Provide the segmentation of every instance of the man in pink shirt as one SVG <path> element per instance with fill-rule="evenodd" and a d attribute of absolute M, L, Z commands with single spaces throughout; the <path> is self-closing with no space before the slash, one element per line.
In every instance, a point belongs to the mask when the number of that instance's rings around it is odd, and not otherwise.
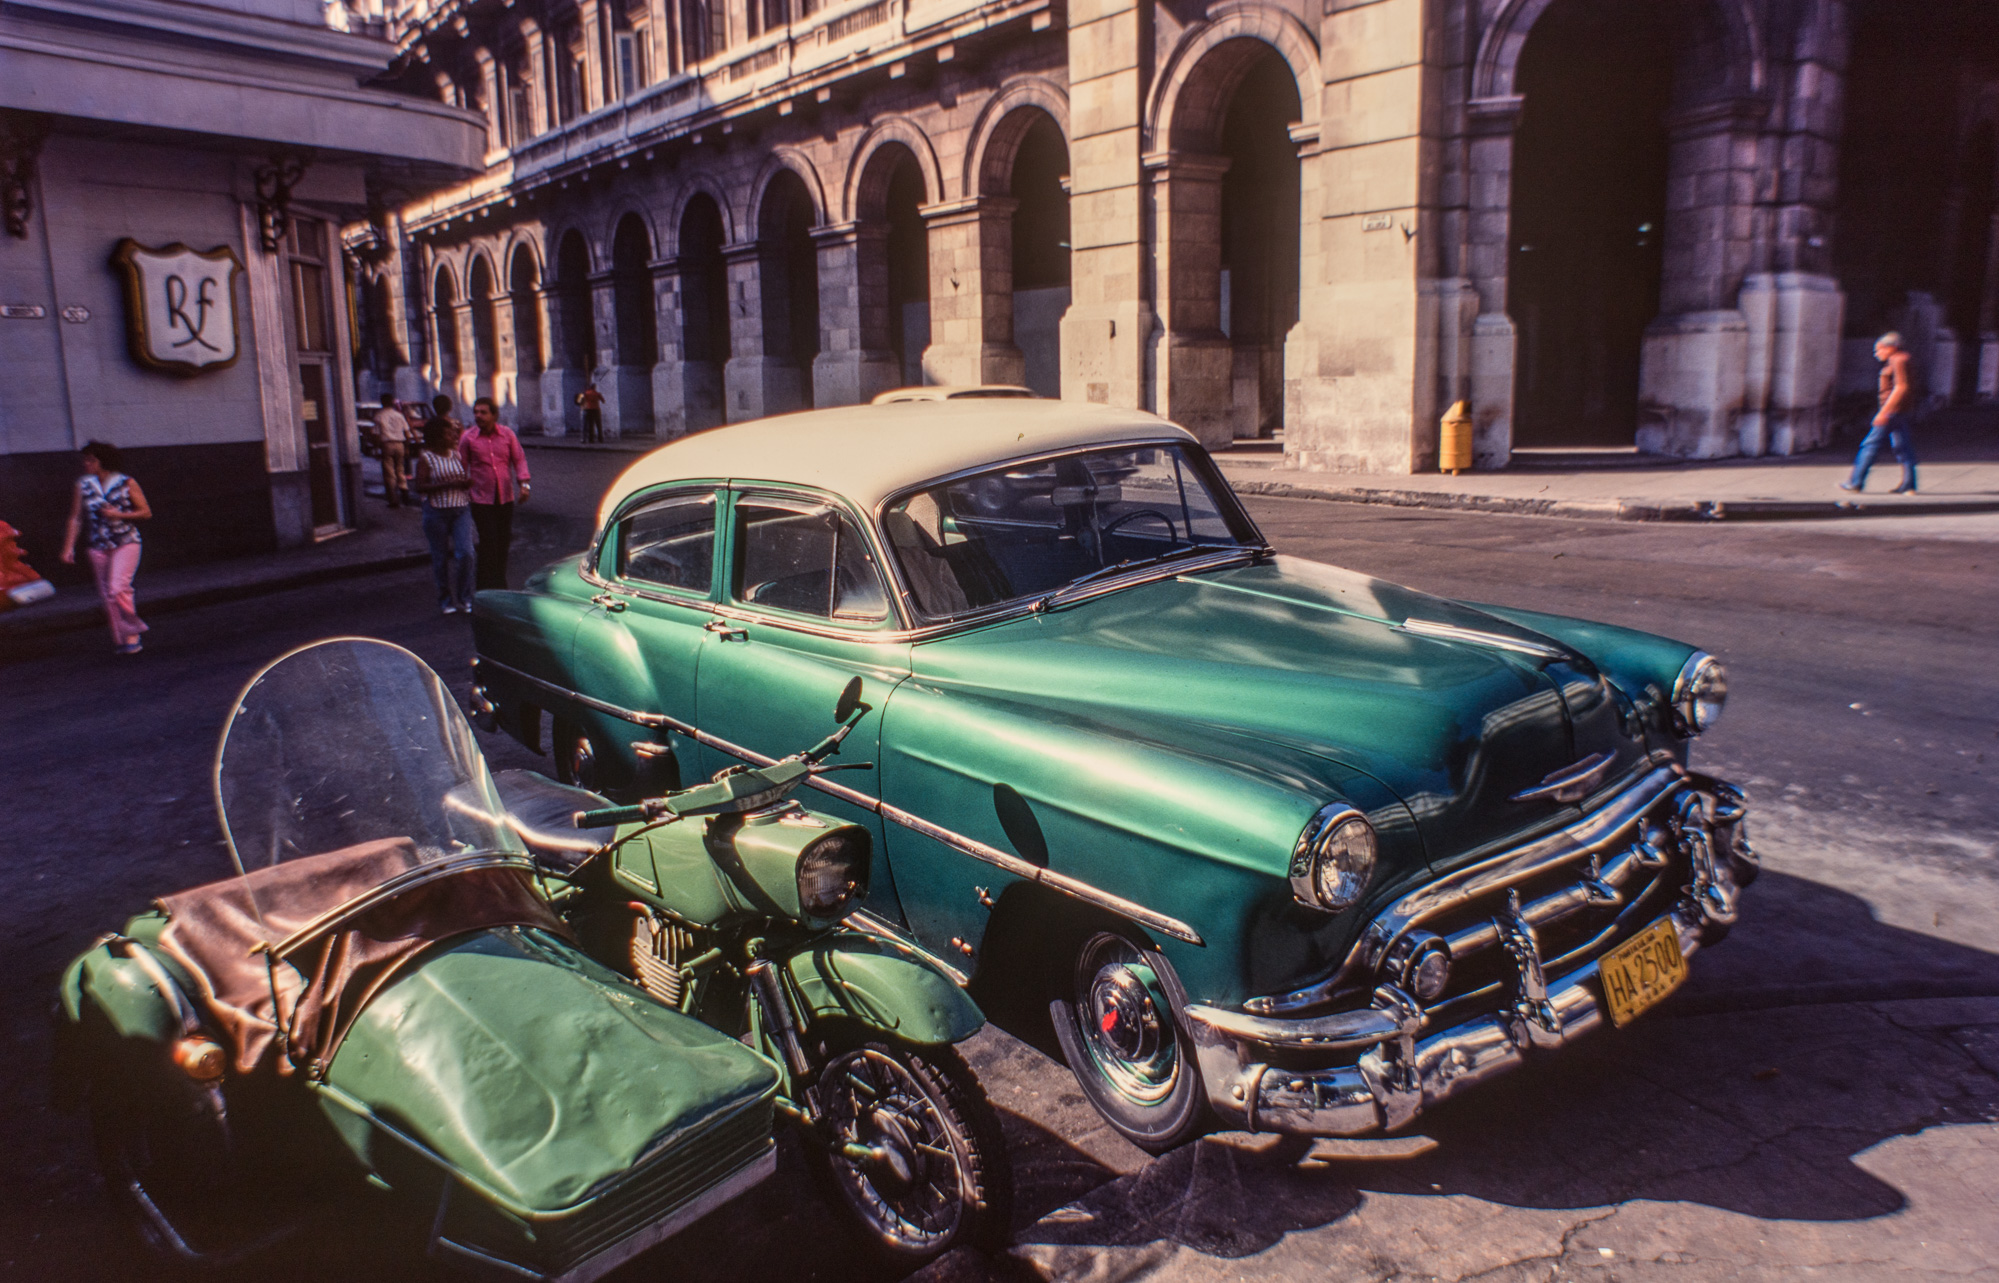
<path fill-rule="evenodd" d="M 483 396 L 474 403 L 474 428 L 461 439 L 457 450 L 468 472 L 471 514 L 478 538 L 474 589 L 503 589 L 507 586 L 506 571 L 515 502 L 527 502 L 530 492 L 529 470 L 516 432 L 498 422 L 496 402 Z"/>

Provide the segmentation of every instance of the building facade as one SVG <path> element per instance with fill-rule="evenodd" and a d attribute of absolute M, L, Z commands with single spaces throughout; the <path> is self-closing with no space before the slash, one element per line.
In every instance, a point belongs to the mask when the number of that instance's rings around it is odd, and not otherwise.
<path fill-rule="evenodd" d="M 1999 25 L 1973 0 L 1222 0 L 455 0 L 392 11 L 400 86 L 480 111 L 487 129 L 484 173 L 403 207 L 379 229 L 387 252 L 367 274 L 366 380 L 404 390 L 495 396 L 529 430 L 576 431 L 575 394 L 594 382 L 616 432 L 661 438 L 758 415 L 858 401 L 902 383 L 1023 382 L 1047 395 L 1152 409 L 1213 444 L 1281 435 L 1288 464 L 1309 469 L 1404 472 L 1435 467 L 1440 412 L 1467 400 L 1481 468 L 1533 446 L 1620 445 L 1687 457 L 1788 454 L 1826 443 L 1840 397 L 1872 388 L 1869 337 L 1892 325 L 1911 334 L 1934 397 L 1990 399 L 1999 388 L 1994 130 L 1999 120 Z"/>
<path fill-rule="evenodd" d="M 356 525 L 360 458 L 352 369 L 351 256 L 340 230 L 377 209 L 479 171 L 485 134 L 477 115 L 372 83 L 395 56 L 379 21 L 310 0 L 250 0 L 225 8 L 163 0 L 10 0 L 0 11 L 0 166 L 6 216 L 0 262 L 0 516 L 20 528 L 36 568 L 60 577 L 56 554 L 78 470 L 77 447 L 94 438 L 120 446 L 157 513 L 147 532 L 149 566 L 308 544 Z"/>

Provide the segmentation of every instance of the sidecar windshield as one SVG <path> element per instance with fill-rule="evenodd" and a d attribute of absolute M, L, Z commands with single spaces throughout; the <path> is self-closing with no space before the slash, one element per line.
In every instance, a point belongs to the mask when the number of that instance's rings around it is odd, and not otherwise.
<path fill-rule="evenodd" d="M 307 644 L 262 669 L 241 694 L 225 728 L 216 765 L 215 790 L 225 840 L 240 873 L 384 839 L 408 839 L 420 864 L 485 852 L 525 854 L 526 848 L 512 828 L 472 731 L 444 683 L 421 659 L 401 647 L 374 639 L 338 638 Z"/>

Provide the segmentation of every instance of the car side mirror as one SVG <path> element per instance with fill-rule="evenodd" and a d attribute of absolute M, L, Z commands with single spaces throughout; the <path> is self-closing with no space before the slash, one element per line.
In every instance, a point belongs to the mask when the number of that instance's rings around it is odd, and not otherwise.
<path fill-rule="evenodd" d="M 849 680 L 841 692 L 835 711 L 835 721 L 844 724 L 852 720 L 857 712 L 866 710 L 860 699 L 863 687 L 862 679 L 857 675 Z"/>

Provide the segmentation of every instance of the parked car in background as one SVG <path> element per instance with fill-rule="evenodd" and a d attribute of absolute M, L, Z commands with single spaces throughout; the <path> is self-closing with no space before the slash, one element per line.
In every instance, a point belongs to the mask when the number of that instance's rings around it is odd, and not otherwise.
<path fill-rule="evenodd" d="M 561 775 L 630 798 L 783 753 L 804 740 L 855 676 L 867 706 L 845 753 L 876 768 L 813 781 L 825 811 L 868 828 L 882 857 L 863 913 L 970 974 L 990 1013 L 1004 994 L 1045 1012 L 1083 1091 L 1115 1128 L 1158 1150 L 1214 1125 L 1329 1136 L 1393 1129 L 1539 1051 L 1635 1018 L 1680 983 L 1689 953 L 1724 936 L 1755 870 L 1740 791 L 1689 766 L 1690 745 L 1719 715 L 1727 688 L 1721 664 L 1691 645 L 1613 625 L 1442 599 L 1331 566 L 1275 554 L 1191 435 L 1146 413 L 1042 400 L 967 398 L 828 410 L 722 428 L 654 450 L 611 486 L 591 548 L 475 603 L 477 709 L 532 748 L 552 751 Z"/>

